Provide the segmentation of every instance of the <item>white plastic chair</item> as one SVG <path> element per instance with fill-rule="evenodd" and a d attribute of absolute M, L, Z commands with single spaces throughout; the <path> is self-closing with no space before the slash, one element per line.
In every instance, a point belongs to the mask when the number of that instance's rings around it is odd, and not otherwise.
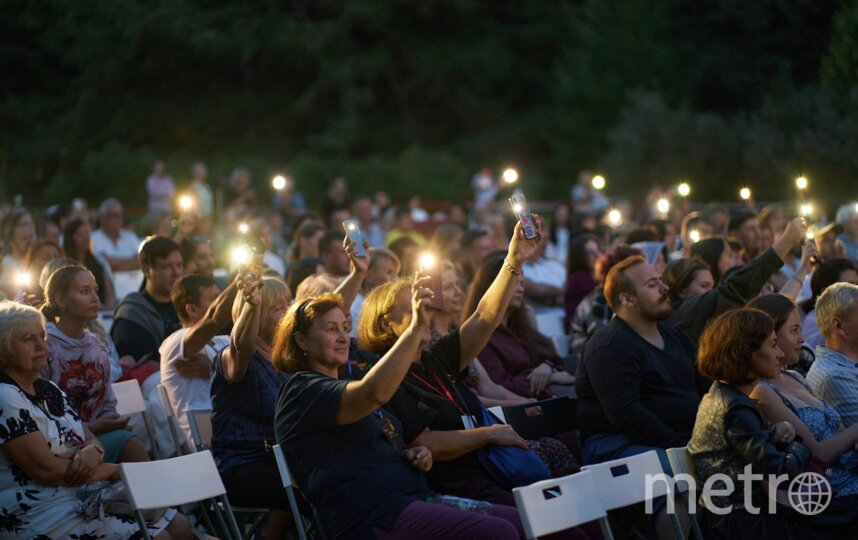
<path fill-rule="evenodd" d="M 505 413 L 502 406 L 494 406 L 487 409 L 496 416 L 501 422 L 506 423 Z"/>
<path fill-rule="evenodd" d="M 190 409 L 188 412 L 188 420 L 194 446 L 199 451 L 210 447 L 212 438 L 211 409 Z"/>
<path fill-rule="evenodd" d="M 535 318 L 538 331 L 544 335 L 549 337 L 558 336 L 565 336 L 566 334 L 563 327 L 563 317 L 554 313 L 541 313 L 535 315 Z"/>
<path fill-rule="evenodd" d="M 665 481 L 655 481 L 650 483 L 651 489 L 647 492 L 647 478 L 665 474 L 656 452 L 652 450 L 641 454 L 597 464 L 583 466 L 582 470 L 593 472 L 596 488 L 604 508 L 608 511 L 644 502 L 660 496 L 673 497 L 673 491 L 669 483 Z M 670 512 L 677 538 L 685 538 L 676 512 Z"/>
<path fill-rule="evenodd" d="M 592 495 L 596 491 L 593 472 L 583 471 L 578 473 L 557 479 L 549 479 L 526 486 L 513 489 L 513 493 L 524 530 L 527 538 L 531 539 L 572 528 L 580 524 L 598 520 L 605 540 L 614 540 L 607 518 L 607 513 L 599 498 Z"/>
<path fill-rule="evenodd" d="M 693 461 L 687 447 L 671 448 L 666 450 L 667 455 L 676 480 L 677 475 L 684 474 L 695 478 L 695 469 Z M 691 524 L 694 537 L 700 540 L 704 540 L 696 517 L 696 512 L 692 513 L 691 509 L 693 505 L 696 509 L 696 501 L 689 501 L 689 484 L 678 479 L 674 485 L 677 493 L 681 493 L 691 516 Z"/>
<path fill-rule="evenodd" d="M 564 358 L 569 355 L 571 342 L 570 338 L 566 335 L 552 335 L 551 339 L 559 355 Z"/>
<path fill-rule="evenodd" d="M 226 495 L 226 491 L 210 452 L 205 451 L 174 458 L 150 462 L 122 463 L 118 467 L 130 505 L 135 514 L 143 537 L 150 540 L 142 511 L 166 507 L 175 507 L 189 503 L 211 501 L 219 523 L 229 539 L 240 540 L 242 537 Z"/>
<path fill-rule="evenodd" d="M 193 441 L 193 446 L 196 452 L 209 451 L 212 439 L 212 432 L 211 409 L 189 409 L 188 414 L 189 426 Z M 269 512 L 269 509 L 258 507 L 247 507 L 237 506 L 233 508 L 234 513 L 239 514 L 242 519 L 242 523 L 247 525 L 245 532 L 250 536 L 253 532 L 261 526 L 262 522 Z"/>
<path fill-rule="evenodd" d="M 312 524 L 312 519 L 307 518 L 300 510 L 298 506 L 295 491 L 297 487 L 293 479 L 287 464 L 284 451 L 279 444 L 273 447 L 275 457 L 281 477 L 282 484 L 286 492 L 299 540 L 307 540 L 306 531 L 310 522 Z"/>
<path fill-rule="evenodd" d="M 184 438 L 181 434 L 176 416 L 170 400 L 166 390 L 162 384 L 157 384 L 157 391 L 161 405 L 166 414 L 170 433 L 171 439 L 176 449 L 177 455 L 183 455 L 182 447 L 181 445 Z"/>
<path fill-rule="evenodd" d="M 159 455 L 159 450 L 157 440 L 155 436 L 148 416 L 146 403 L 137 380 L 132 379 L 127 381 L 112 383 L 112 389 L 117 400 L 116 411 L 120 416 L 125 416 L 138 413 L 141 414 L 144 422 L 146 433 L 150 441 L 152 449 L 152 458 L 157 459 Z"/>

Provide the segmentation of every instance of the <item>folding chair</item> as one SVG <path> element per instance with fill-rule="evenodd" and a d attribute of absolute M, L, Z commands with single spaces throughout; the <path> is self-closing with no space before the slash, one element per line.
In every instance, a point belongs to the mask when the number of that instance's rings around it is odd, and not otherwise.
<path fill-rule="evenodd" d="M 286 491 L 297 532 L 299 540 L 307 540 L 307 536 L 306 532 L 314 522 L 313 518 L 309 518 L 302 513 L 299 508 L 295 491 L 298 487 L 294 482 L 287 464 L 284 451 L 279 444 L 273 447 L 275 457 L 281 477 L 283 486 Z"/>
<path fill-rule="evenodd" d="M 674 475 L 685 474 L 695 478 L 695 467 L 687 447 L 671 448 L 666 450 Z M 681 494 L 689 510 L 693 536 L 699 540 L 703 540 L 702 533 L 696 516 L 696 512 L 691 513 L 691 503 L 696 501 L 689 501 L 689 485 L 680 479 L 674 483 L 676 491 Z"/>
<path fill-rule="evenodd" d="M 646 501 L 661 496 L 672 497 L 673 491 L 668 481 L 659 481 L 651 482 L 651 489 L 647 490 L 647 476 L 665 475 L 657 453 L 652 450 L 641 454 L 597 464 L 583 466 L 582 470 L 591 471 L 594 476 L 596 488 L 605 510 L 610 511 Z M 677 538 L 685 538 L 677 513 L 672 511 L 671 516 Z"/>
<path fill-rule="evenodd" d="M 151 457 L 156 460 L 159 455 L 158 444 L 150 423 L 145 400 L 137 380 L 129 380 L 121 382 L 112 383 L 112 388 L 117 401 L 116 411 L 120 416 L 124 416 L 137 413 L 141 414 L 143 419 L 147 435 L 151 443 Z"/>
<path fill-rule="evenodd" d="M 197 452 L 208 451 L 211 445 L 212 435 L 211 409 L 190 409 L 188 412 L 188 420 L 194 446 Z M 269 512 L 267 508 L 235 506 L 233 511 L 240 516 L 243 527 L 249 536 L 260 526 Z"/>
<path fill-rule="evenodd" d="M 165 412 L 169 427 L 172 442 L 173 442 L 177 455 L 183 455 L 181 442 L 184 438 L 181 434 L 177 420 L 168 395 L 165 388 L 162 384 L 158 384 L 157 390 L 161 405 Z"/>
<path fill-rule="evenodd" d="M 534 439 L 566 432 L 571 432 L 577 429 L 575 418 L 577 401 L 568 397 L 557 397 L 537 402 L 503 407 L 503 415 L 505 422 L 511 425 L 523 439 Z"/>
<path fill-rule="evenodd" d="M 571 339 L 566 335 L 552 335 L 550 338 L 558 353 L 561 358 L 569 357 Z"/>
<path fill-rule="evenodd" d="M 556 336 L 565 336 L 566 333 L 563 327 L 563 317 L 555 313 L 541 313 L 535 315 L 535 318 L 538 331 L 544 335 L 549 337 Z"/>
<path fill-rule="evenodd" d="M 212 434 L 211 409 L 190 409 L 188 412 L 188 420 L 194 446 L 198 451 L 206 449 L 211 446 Z"/>
<path fill-rule="evenodd" d="M 226 495 L 226 491 L 210 452 L 205 451 L 169 459 L 150 462 L 122 463 L 118 467 L 130 505 L 136 516 L 143 538 L 150 540 L 142 510 L 173 507 L 194 502 L 210 502 L 220 525 L 229 540 L 239 540 L 243 538 L 236 522 Z"/>
<path fill-rule="evenodd" d="M 487 409 L 502 422 L 507 423 L 503 407 L 501 406 L 494 406 Z"/>
<path fill-rule="evenodd" d="M 514 488 L 513 493 L 524 530 L 527 538 L 532 539 L 568 529 L 584 523 L 598 520 L 605 540 L 614 540 L 607 518 L 607 514 L 599 498 L 591 495 L 596 491 L 593 472 L 583 471 L 578 473 L 557 479 L 544 480 L 524 487 Z"/>

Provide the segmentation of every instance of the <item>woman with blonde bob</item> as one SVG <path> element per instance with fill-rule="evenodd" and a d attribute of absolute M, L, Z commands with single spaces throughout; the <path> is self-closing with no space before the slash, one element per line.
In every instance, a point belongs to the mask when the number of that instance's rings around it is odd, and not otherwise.
<path fill-rule="evenodd" d="M 296 481 L 314 509 L 325 538 L 432 539 L 436 538 L 473 539 L 516 539 L 521 537 L 521 527 L 514 508 L 482 504 L 481 512 L 469 511 L 446 504 L 429 489 L 422 473 L 432 468 L 432 454 L 422 445 L 406 449 L 399 420 L 383 408 L 397 389 L 428 332 L 431 316 L 430 299 L 433 293 L 424 287 L 425 279 L 407 286 L 410 315 L 408 322 L 383 356 L 360 381 L 338 380 L 338 371 L 347 363 L 349 343 L 348 326 L 341 296 L 332 292 L 305 298 L 293 305 L 278 327 L 272 359 L 280 371 L 293 374 L 280 390 L 275 414 L 275 431 Z"/>
<path fill-rule="evenodd" d="M 271 508 L 272 512 L 267 529 L 262 534 L 267 538 L 282 538 L 289 524 L 288 503 L 271 447 L 275 444 L 274 429 L 274 409 L 278 390 L 287 377 L 277 372 L 272 364 L 272 348 L 277 325 L 291 303 L 291 296 L 285 283 L 280 278 L 247 276 L 239 279 L 238 284 L 241 294 L 237 295 L 232 310 L 234 325 L 230 338 L 230 344 L 215 357 L 212 366 L 211 400 L 212 404 L 212 452 L 232 503 L 241 506 Z"/>

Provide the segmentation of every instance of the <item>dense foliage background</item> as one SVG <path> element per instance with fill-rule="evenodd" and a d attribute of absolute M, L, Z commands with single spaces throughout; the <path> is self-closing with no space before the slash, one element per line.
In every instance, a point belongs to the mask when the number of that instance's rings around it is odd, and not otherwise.
<path fill-rule="evenodd" d="M 398 197 L 415 191 L 429 198 L 467 198 L 470 176 L 482 165 L 517 164 L 535 197 L 565 196 L 579 168 L 592 168 L 609 176 L 609 194 L 638 195 L 650 182 L 694 181 L 696 199 L 731 198 L 740 183 L 754 184 L 760 199 L 787 196 L 790 178 L 800 171 L 814 179 L 814 195 L 833 197 L 844 184 L 858 186 L 858 1 L 808 0 L 580 0 L 307 0 L 251 2 L 188 0 L 45 0 L 7 5 L 0 15 L 0 195 L 5 201 L 19 192 L 30 205 L 67 201 L 75 194 L 95 201 L 108 194 L 143 202 L 143 182 L 157 156 L 164 158 L 177 182 L 186 181 L 192 160 L 208 161 L 213 179 L 241 164 L 250 167 L 259 185 L 279 170 L 289 170 L 310 200 L 318 200 L 331 177 L 343 174 L 358 192 L 385 188 Z"/>

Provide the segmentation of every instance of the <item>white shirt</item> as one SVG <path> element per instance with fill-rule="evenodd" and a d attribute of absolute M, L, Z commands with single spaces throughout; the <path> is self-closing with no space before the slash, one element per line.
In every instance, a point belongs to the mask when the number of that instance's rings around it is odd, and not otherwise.
<path fill-rule="evenodd" d="M 566 282 L 566 269 L 562 264 L 555 260 L 546 257 L 542 257 L 534 263 L 526 262 L 523 266 L 523 270 L 525 279 L 535 283 L 548 285 L 563 289 Z"/>
<path fill-rule="evenodd" d="M 111 258 L 120 259 L 127 259 L 136 258 L 140 243 L 140 239 L 132 231 L 125 229 L 120 229 L 118 238 L 116 242 L 111 239 L 100 229 L 96 229 L 91 235 L 94 253 L 96 255 L 104 255 Z"/>
<path fill-rule="evenodd" d="M 187 441 L 192 441 L 187 414 L 188 410 L 211 408 L 210 387 L 210 379 L 186 378 L 177 373 L 176 362 L 187 361 L 183 348 L 184 341 L 191 328 L 183 328 L 166 337 L 159 349 L 160 359 L 161 383 L 164 387 L 168 395 L 180 428 L 185 435 Z M 219 351 L 229 345 L 229 336 L 216 336 L 200 351 L 211 363 Z"/>

